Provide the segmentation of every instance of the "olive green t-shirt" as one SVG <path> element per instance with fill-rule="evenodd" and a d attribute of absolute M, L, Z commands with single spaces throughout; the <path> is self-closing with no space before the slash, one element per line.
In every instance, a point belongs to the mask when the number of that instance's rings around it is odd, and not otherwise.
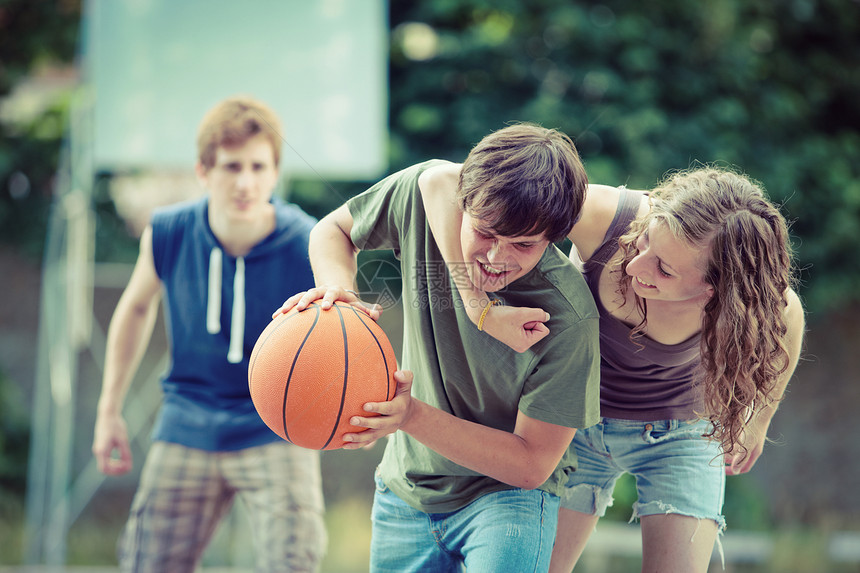
<path fill-rule="evenodd" d="M 400 368 L 414 372 L 413 397 L 460 418 L 512 433 L 519 410 L 531 418 L 565 427 L 585 428 L 599 421 L 599 349 L 597 309 L 583 277 L 564 254 L 551 244 L 533 270 L 492 295 L 506 305 L 540 307 L 550 313 L 549 335 L 521 354 L 476 328 L 467 315 L 451 274 L 465 271 L 464 263 L 446 265 L 429 228 L 418 184 L 420 172 L 442 161 L 433 160 L 396 172 L 347 203 L 354 222 L 350 237 L 361 250 L 393 249 L 401 265 L 404 316 L 404 338 Z M 400 430 L 391 436 L 378 471 L 382 480 L 399 497 L 417 509 L 431 513 L 455 511 L 484 494 L 513 487 L 459 465 L 438 454 Z M 566 482 L 565 467 L 575 467 L 575 454 L 570 450 L 541 489 L 559 496 Z"/>

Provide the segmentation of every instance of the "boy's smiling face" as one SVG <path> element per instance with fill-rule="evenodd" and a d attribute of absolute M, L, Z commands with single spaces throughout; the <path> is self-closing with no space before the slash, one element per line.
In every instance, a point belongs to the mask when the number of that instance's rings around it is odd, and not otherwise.
<path fill-rule="evenodd" d="M 549 243 L 543 234 L 527 236 L 507 237 L 497 235 L 479 220 L 463 212 L 460 234 L 461 247 L 468 276 L 476 289 L 487 292 L 498 291 L 529 272 L 536 266 Z"/>

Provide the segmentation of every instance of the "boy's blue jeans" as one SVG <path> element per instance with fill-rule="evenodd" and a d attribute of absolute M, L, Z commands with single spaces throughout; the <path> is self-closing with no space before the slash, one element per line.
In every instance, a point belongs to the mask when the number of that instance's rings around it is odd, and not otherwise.
<path fill-rule="evenodd" d="M 539 490 L 512 489 L 484 495 L 462 509 L 448 513 L 429 514 L 411 507 L 392 492 L 377 478 L 372 514 L 371 573 L 441 573 L 466 571 L 470 573 L 526 573 L 547 571 L 556 534 L 559 497 Z"/>

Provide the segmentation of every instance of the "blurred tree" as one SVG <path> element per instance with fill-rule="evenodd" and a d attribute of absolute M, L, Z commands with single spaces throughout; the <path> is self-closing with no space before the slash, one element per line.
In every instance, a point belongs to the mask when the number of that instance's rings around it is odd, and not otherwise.
<path fill-rule="evenodd" d="M 604 2 L 444 0 L 431 3 L 391 3 L 391 89 L 392 169 L 432 156 L 460 160 L 482 135 L 511 121 L 530 121 L 563 130 L 575 138 L 592 181 L 644 188 L 654 185 L 666 171 L 685 168 L 699 162 L 735 165 L 762 182 L 792 221 L 801 271 L 801 290 L 811 310 L 828 311 L 860 298 L 853 286 L 860 278 L 860 259 L 852 252 L 860 232 L 860 3 L 840 0 L 793 0 L 777 3 L 766 0 L 716 0 L 706 3 L 618 0 Z"/>
<path fill-rule="evenodd" d="M 736 165 L 763 183 L 792 221 L 801 271 L 801 291 L 812 311 L 826 311 L 860 299 L 853 286 L 860 278 L 860 260 L 852 251 L 860 236 L 860 2 L 839 0 L 714 0 L 707 3 L 619 0 L 573 3 L 562 0 L 441 0 L 430 3 L 390 2 L 391 45 L 390 62 L 391 170 L 431 157 L 460 160 L 483 135 L 512 121 L 530 121 L 561 129 L 574 137 L 593 181 L 643 188 L 653 186 L 666 171 L 688 167 L 698 161 Z M 67 106 L 61 101 L 43 116 L 15 129 L 0 124 L 0 240 L 29 244 L 31 252 L 39 252 Z M 0 1 L 0 98 L 33 69 L 74 60 L 81 0 Z M 334 183 L 297 181 L 293 198 L 320 216 L 370 182 Z"/>
<path fill-rule="evenodd" d="M 25 482 L 25 471 L 29 447 L 29 421 L 25 412 L 16 406 L 21 401 L 19 388 L 11 383 L 4 372 L 0 369 L 0 498 L 7 494 L 20 498 L 24 492 Z M 0 506 L 4 505 L 1 498 Z"/>
<path fill-rule="evenodd" d="M 65 132 L 68 107 L 66 98 L 54 103 L 33 119 L 10 118 L 0 124 L 0 240 L 15 243 L 31 255 L 40 256 L 45 234 L 47 218 L 62 139 Z M 66 66 L 74 62 L 81 16 L 81 0 L 1 0 L 0 5 L 0 99 L 8 97 L 11 91 L 24 79 L 47 68 Z"/>
<path fill-rule="evenodd" d="M 39 67 L 72 62 L 76 54 L 81 12 L 81 0 L 1 0 L 0 5 L 0 50 L 0 96 L 5 95 L 22 79 Z"/>
<path fill-rule="evenodd" d="M 0 242 L 13 244 L 22 252 L 36 259 L 41 257 L 59 154 L 67 118 L 67 102 L 62 98 L 31 119 L 16 117 L 0 122 Z M 45 67 L 68 65 L 73 62 L 80 21 L 80 1 L 2 0 L 0 4 L 0 99 L 7 98 L 14 87 L 26 77 Z M 29 421 L 19 405 L 23 403 L 20 381 L 11 380 L 0 370 L 0 505 L 8 512 L 7 502 L 21 499 L 26 479 L 29 432 Z"/>

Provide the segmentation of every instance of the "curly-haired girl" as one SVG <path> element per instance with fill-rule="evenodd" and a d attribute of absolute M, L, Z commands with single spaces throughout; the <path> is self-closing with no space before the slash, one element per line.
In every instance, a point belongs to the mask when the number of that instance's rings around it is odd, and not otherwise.
<path fill-rule="evenodd" d="M 803 308 L 791 286 L 793 267 L 786 221 L 756 182 L 729 169 L 706 167 L 671 174 L 651 193 L 590 184 L 582 214 L 569 236 L 574 245 L 570 259 L 581 265 L 600 312 L 601 368 L 601 422 L 575 434 L 573 444 L 578 460 L 562 500 L 551 572 L 571 571 L 597 522 L 611 503 L 615 482 L 624 472 L 635 476 L 638 495 L 633 517 L 640 517 L 643 541 L 643 571 L 706 571 L 717 535 L 726 526 L 722 511 L 726 475 L 749 472 L 761 454 L 771 420 L 799 358 L 804 328 Z M 538 322 L 518 324 L 527 309 L 497 307 L 485 315 L 484 331 L 520 350 L 534 343 Z"/>
<path fill-rule="evenodd" d="M 579 460 L 563 499 L 551 571 L 571 571 L 599 518 L 606 512 L 617 477 L 626 472 L 636 477 L 638 496 L 633 515 L 641 520 L 643 543 L 643 571 L 706 571 L 717 534 L 726 526 L 721 512 L 726 475 L 748 472 L 761 454 L 770 422 L 799 358 L 804 326 L 802 305 L 791 287 L 792 260 L 786 221 L 761 188 L 749 178 L 729 170 L 707 167 L 672 174 L 650 193 L 591 185 L 581 219 L 569 235 L 574 244 L 571 257 L 584 260 L 584 272 L 601 314 L 601 423 L 576 434 L 573 445 Z"/>

